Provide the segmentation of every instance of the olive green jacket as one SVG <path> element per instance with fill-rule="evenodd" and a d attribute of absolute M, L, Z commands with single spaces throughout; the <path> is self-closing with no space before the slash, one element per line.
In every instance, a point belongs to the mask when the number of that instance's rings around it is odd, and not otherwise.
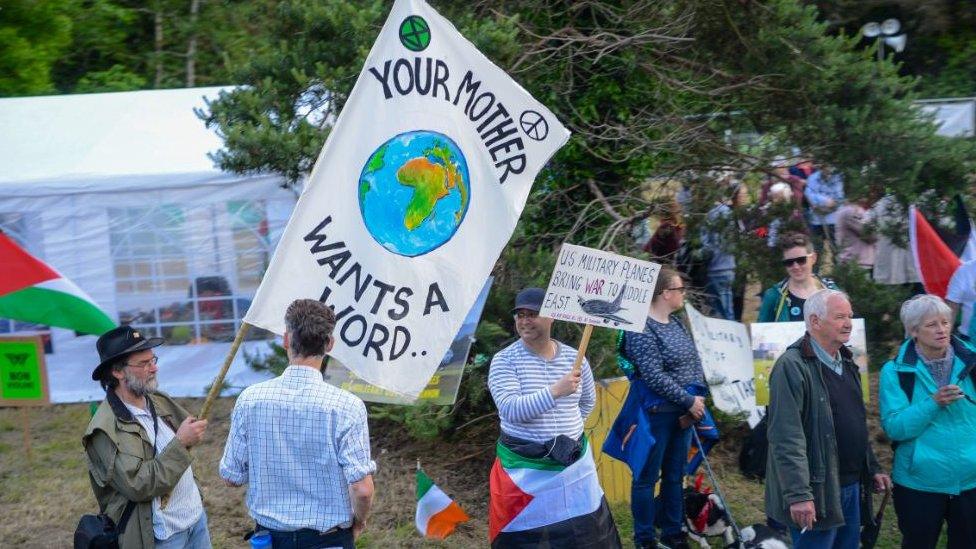
<path fill-rule="evenodd" d="M 137 503 L 120 538 L 120 547 L 125 548 L 154 548 L 152 500 L 171 492 L 191 463 L 191 455 L 176 437 L 154 457 L 152 445 L 145 430 L 113 391 L 109 391 L 92 418 L 82 439 L 86 453 L 91 485 L 101 513 L 107 514 L 117 524 L 129 499 Z M 164 393 L 158 392 L 150 395 L 160 421 L 166 422 L 174 432 L 189 414 Z"/>
<path fill-rule="evenodd" d="M 822 374 L 820 363 L 810 341 L 811 335 L 807 334 L 788 348 L 775 363 L 769 379 L 768 440 L 767 470 L 765 488 L 765 507 L 767 515 L 784 524 L 799 528 L 791 518 L 789 510 L 791 504 L 813 500 L 816 512 L 815 530 L 826 530 L 844 525 L 841 501 L 837 444 L 829 395 Z M 869 485 L 872 477 L 880 469 L 868 439 L 862 485 Z M 840 349 L 844 368 L 852 369 L 860 391 L 860 377 L 851 353 L 845 346 Z"/>

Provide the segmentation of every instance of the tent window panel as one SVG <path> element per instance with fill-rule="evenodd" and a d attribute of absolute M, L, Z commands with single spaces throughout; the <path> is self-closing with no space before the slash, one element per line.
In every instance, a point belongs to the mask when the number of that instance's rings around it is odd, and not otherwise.
<path fill-rule="evenodd" d="M 174 278 L 164 280 L 163 286 L 165 291 L 180 291 L 188 287 L 189 284 L 187 279 L 180 278 L 176 279 Z"/>
<path fill-rule="evenodd" d="M 236 274 L 240 290 L 251 292 L 256 290 L 270 261 L 271 248 L 268 236 L 268 223 L 265 200 L 256 201 L 232 201 L 227 203 L 227 210 L 231 220 L 232 239 L 236 257 Z"/>

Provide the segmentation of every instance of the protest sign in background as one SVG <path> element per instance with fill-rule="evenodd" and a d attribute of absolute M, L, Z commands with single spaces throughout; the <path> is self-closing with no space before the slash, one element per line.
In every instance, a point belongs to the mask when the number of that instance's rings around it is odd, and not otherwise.
<path fill-rule="evenodd" d="M 50 403 L 42 338 L 38 336 L 0 336 L 0 406 L 41 406 Z"/>
<path fill-rule="evenodd" d="M 775 323 L 751 323 L 751 334 L 755 373 L 756 405 L 763 406 L 769 405 L 769 389 L 768 382 L 769 374 L 775 362 L 786 349 L 803 336 L 806 330 L 805 322 L 779 322 Z M 864 319 L 853 319 L 851 336 L 847 346 L 851 351 L 860 373 L 864 403 L 869 402 L 869 390 L 867 369 L 868 360 Z"/>
<path fill-rule="evenodd" d="M 280 334 L 286 307 L 296 298 L 316 298 L 336 308 L 336 344 L 331 354 L 363 379 L 376 386 L 413 398 L 423 390 L 450 346 L 516 224 L 537 173 L 570 136 L 554 115 L 458 33 L 454 26 L 421 0 L 397 0 L 321 153 L 244 321 Z"/>
<path fill-rule="evenodd" d="M 467 358 L 475 338 L 475 332 L 485 305 L 493 280 L 490 276 L 474 305 L 469 311 L 461 328 L 428 384 L 415 401 L 442 405 L 451 405 L 455 403 Z M 413 400 L 378 387 L 363 380 L 337 360 L 330 359 L 324 375 L 325 381 L 353 393 L 365 401 L 392 404 L 410 404 Z"/>
<path fill-rule="evenodd" d="M 566 321 L 638 332 L 643 331 L 660 265 L 599 250 L 563 243 L 549 283 L 540 316 Z"/>
<path fill-rule="evenodd" d="M 713 400 L 717 408 L 728 414 L 748 413 L 748 424 L 754 428 L 761 418 L 761 413 L 757 410 L 755 394 L 753 354 L 746 326 L 738 322 L 704 316 L 690 304 L 686 304 L 685 309 L 687 313 L 696 347 L 701 358 L 706 381 L 709 386 Z"/>

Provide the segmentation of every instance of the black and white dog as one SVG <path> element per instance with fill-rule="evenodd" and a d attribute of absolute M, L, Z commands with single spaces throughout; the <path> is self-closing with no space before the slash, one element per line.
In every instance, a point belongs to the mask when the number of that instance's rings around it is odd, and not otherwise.
<path fill-rule="evenodd" d="M 684 495 L 685 519 L 689 537 L 703 549 L 711 548 L 706 538 L 722 536 L 725 549 L 788 549 L 787 544 L 777 535 L 776 531 L 763 524 L 755 524 L 745 528 L 741 532 L 742 539 L 740 544 L 736 541 L 730 519 L 721 499 L 709 489 L 701 487 L 703 476 L 699 475 L 693 488 L 686 488 Z"/>

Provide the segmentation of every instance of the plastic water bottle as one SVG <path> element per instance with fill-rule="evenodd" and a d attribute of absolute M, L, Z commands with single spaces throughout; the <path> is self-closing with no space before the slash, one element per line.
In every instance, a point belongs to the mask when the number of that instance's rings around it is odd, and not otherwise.
<path fill-rule="evenodd" d="M 250 547 L 253 549 L 270 549 L 272 546 L 272 541 L 270 532 L 263 530 L 254 533 L 250 539 Z"/>

